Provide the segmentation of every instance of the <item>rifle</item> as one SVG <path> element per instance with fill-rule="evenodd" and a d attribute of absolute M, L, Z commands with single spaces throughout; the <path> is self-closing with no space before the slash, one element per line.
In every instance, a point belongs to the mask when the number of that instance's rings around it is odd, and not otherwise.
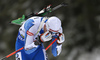
<path fill-rule="evenodd" d="M 62 3 L 53 8 L 51 8 L 51 5 L 49 5 L 45 8 L 40 11 L 41 12 L 35 13 L 37 14 L 32 13 L 26 16 L 24 15 L 22 15 L 22 17 L 15 20 L 11 21 L 11 24 L 20 25 L 24 24 L 22 23 L 24 22 L 29 18 L 33 16 L 42 16 L 46 15 L 46 14 L 54 11 L 55 10 L 56 10 L 61 7 L 69 5 L 66 3 Z"/>

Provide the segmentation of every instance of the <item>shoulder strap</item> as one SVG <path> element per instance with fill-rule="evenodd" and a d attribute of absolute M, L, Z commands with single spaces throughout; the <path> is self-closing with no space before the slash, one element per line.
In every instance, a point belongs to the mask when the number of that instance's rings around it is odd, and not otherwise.
<path fill-rule="evenodd" d="M 49 17 L 44 17 L 41 22 L 37 32 L 35 35 L 37 35 L 40 31 L 44 23 L 48 18 Z"/>

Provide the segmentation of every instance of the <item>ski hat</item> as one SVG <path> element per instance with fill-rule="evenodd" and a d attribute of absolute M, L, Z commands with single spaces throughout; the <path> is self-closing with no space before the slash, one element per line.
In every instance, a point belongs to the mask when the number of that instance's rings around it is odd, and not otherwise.
<path fill-rule="evenodd" d="M 46 23 L 46 26 L 47 30 L 52 30 L 50 31 L 58 32 L 59 31 L 61 27 L 61 23 L 60 19 L 54 16 L 52 17 L 50 17 Z"/>

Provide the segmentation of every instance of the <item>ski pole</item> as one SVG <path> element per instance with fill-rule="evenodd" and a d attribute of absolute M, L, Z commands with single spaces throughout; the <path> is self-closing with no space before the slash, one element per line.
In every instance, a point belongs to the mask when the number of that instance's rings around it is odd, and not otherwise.
<path fill-rule="evenodd" d="M 0 60 L 6 60 L 4 59 L 8 58 L 18 52 L 22 50 L 23 49 L 25 48 L 23 47 L 19 49 L 18 50 L 13 52 L 5 57 L 1 58 Z M 49 46 L 45 48 L 47 49 L 44 50 L 46 50 L 58 39 L 56 38 L 53 42 L 48 45 Z"/>
<path fill-rule="evenodd" d="M 47 49 L 44 50 L 46 50 L 58 39 L 56 38 L 53 42 L 48 45 L 49 46 L 45 48 Z"/>
<path fill-rule="evenodd" d="M 20 51 L 21 50 L 25 48 L 23 47 L 19 49 L 18 50 L 13 52 L 5 57 L 1 58 L 0 60 L 4 60 L 9 57 Z"/>

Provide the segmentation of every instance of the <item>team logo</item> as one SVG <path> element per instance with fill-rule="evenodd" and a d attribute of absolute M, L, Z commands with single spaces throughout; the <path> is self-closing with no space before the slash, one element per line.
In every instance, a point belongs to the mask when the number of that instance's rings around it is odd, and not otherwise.
<path fill-rule="evenodd" d="M 18 38 L 22 41 L 24 41 L 24 38 L 20 35 L 18 35 Z"/>
<path fill-rule="evenodd" d="M 19 55 L 20 54 L 16 54 L 16 60 L 20 60 Z"/>

